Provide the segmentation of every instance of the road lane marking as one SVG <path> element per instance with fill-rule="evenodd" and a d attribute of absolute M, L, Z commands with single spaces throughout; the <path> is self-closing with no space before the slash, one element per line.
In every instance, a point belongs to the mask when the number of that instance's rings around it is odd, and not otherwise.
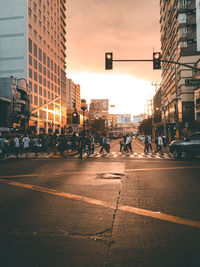
<path fill-rule="evenodd" d="M 101 206 L 115 210 L 116 206 L 108 202 L 103 201 L 83 196 L 71 194 L 72 193 L 59 192 L 53 189 L 46 188 L 38 186 L 28 184 L 20 183 L 15 181 L 5 180 L 1 179 L 0 183 L 2 183 L 19 187 L 28 189 L 53 195 L 66 198 L 84 202 L 93 205 Z M 189 220 L 187 219 L 158 212 L 138 208 L 124 205 L 119 205 L 117 210 L 130 213 L 148 217 L 153 218 L 160 220 L 178 224 L 180 224 L 193 227 L 198 228 L 200 229 L 200 222 L 198 221 Z"/>

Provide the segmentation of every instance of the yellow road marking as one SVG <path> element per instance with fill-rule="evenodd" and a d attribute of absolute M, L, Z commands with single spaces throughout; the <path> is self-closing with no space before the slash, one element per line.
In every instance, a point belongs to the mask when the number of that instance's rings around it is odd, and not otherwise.
<path fill-rule="evenodd" d="M 5 180 L 1 179 L 0 182 L 1 183 L 7 184 L 15 186 L 32 190 L 40 192 L 46 193 L 57 196 L 84 202 L 90 204 L 104 207 L 112 209 L 116 209 L 115 205 L 111 204 L 108 202 L 103 201 L 90 198 L 82 196 L 71 194 L 72 193 L 59 192 L 55 190 L 33 185 L 21 183 L 14 181 Z M 118 205 L 118 210 L 135 214 L 149 217 L 157 219 L 164 221 L 190 226 L 197 228 L 200 228 L 200 222 L 186 219 L 179 217 L 166 214 L 138 208 L 133 207 L 124 205 Z"/>

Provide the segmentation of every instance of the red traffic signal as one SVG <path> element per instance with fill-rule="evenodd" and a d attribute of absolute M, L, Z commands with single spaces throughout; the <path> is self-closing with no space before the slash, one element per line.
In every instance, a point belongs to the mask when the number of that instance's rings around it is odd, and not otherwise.
<path fill-rule="evenodd" d="M 161 53 L 159 52 L 154 52 L 153 55 L 153 69 L 157 70 L 155 69 L 161 69 Z"/>
<path fill-rule="evenodd" d="M 113 67 L 113 53 L 111 52 L 107 53 L 105 53 L 105 69 L 107 70 L 111 70 Z"/>

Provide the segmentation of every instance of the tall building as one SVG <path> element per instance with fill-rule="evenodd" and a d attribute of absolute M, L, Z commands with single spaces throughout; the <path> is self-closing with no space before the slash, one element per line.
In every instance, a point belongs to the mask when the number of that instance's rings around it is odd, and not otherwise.
<path fill-rule="evenodd" d="M 0 40 L 1 44 L 0 51 L 0 78 L 12 76 L 19 78 L 24 78 L 27 82 L 29 86 L 32 117 L 30 123 L 34 129 L 35 126 L 38 132 L 40 128 L 47 131 L 50 129 L 51 131 L 63 129 L 66 125 L 66 48 L 65 44 L 66 40 L 66 17 L 65 13 L 66 9 L 66 0 L 8 0 L 0 2 Z"/>
<path fill-rule="evenodd" d="M 109 99 L 91 99 L 91 101 L 89 109 L 89 119 L 92 120 L 96 119 L 103 118 L 107 120 L 109 119 Z"/>
<path fill-rule="evenodd" d="M 200 38 L 199 3 L 200 1 L 192 0 L 188 1 L 184 0 L 169 0 L 171 1 L 164 0 L 160 0 L 160 23 L 162 60 L 174 61 L 187 64 L 193 67 L 199 58 L 200 54 Z M 187 128 L 191 121 L 194 120 L 194 88 L 191 86 L 185 86 L 185 80 L 193 77 L 193 70 L 190 68 L 169 63 L 162 63 L 162 105 L 164 108 L 167 125 L 168 129 L 173 128 L 177 130 L 177 128 L 182 129 Z"/>
<path fill-rule="evenodd" d="M 81 104 L 80 89 L 80 85 L 72 81 L 72 79 L 68 79 L 67 77 L 66 81 L 67 87 L 67 104 L 68 122 L 70 124 L 72 124 L 72 114 L 75 110 L 76 107 L 76 110 L 80 115 L 81 111 Z"/>

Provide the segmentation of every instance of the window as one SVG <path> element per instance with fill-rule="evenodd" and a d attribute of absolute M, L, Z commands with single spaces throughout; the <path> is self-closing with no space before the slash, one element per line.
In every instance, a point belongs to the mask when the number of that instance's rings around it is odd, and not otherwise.
<path fill-rule="evenodd" d="M 30 35 L 32 35 L 32 27 L 29 23 L 28 26 L 28 27 Z"/>
<path fill-rule="evenodd" d="M 55 75 L 54 78 L 55 83 L 57 83 L 57 77 Z"/>
<path fill-rule="evenodd" d="M 54 71 L 56 75 L 57 73 L 57 67 L 55 62 L 54 64 Z"/>
<path fill-rule="evenodd" d="M 48 81 L 48 89 L 50 89 L 50 81 Z"/>
<path fill-rule="evenodd" d="M 46 78 L 43 78 L 43 85 L 46 86 Z"/>
<path fill-rule="evenodd" d="M 50 69 L 50 59 L 47 55 L 47 65 Z"/>
<path fill-rule="evenodd" d="M 32 78 L 32 70 L 33 69 L 29 68 L 29 78 Z"/>
<path fill-rule="evenodd" d="M 46 89 L 43 89 L 43 92 L 45 98 L 46 96 Z"/>
<path fill-rule="evenodd" d="M 51 89 L 53 92 L 54 88 L 53 83 L 51 83 Z"/>
<path fill-rule="evenodd" d="M 32 81 L 29 81 L 29 90 L 32 91 Z"/>
<path fill-rule="evenodd" d="M 48 90 L 48 99 L 50 99 L 50 92 Z"/>
<path fill-rule="evenodd" d="M 47 70 L 47 77 L 50 78 L 50 72 L 51 71 Z"/>
<path fill-rule="evenodd" d="M 42 51 L 39 47 L 39 60 L 42 61 Z"/>
<path fill-rule="evenodd" d="M 51 60 L 51 69 L 53 72 L 53 60 Z"/>
<path fill-rule="evenodd" d="M 37 6 L 35 2 L 34 4 L 34 10 L 36 13 L 37 10 Z"/>
<path fill-rule="evenodd" d="M 29 52 L 32 53 L 32 41 L 29 37 Z"/>
<path fill-rule="evenodd" d="M 28 10 L 28 14 L 31 19 L 32 13 L 32 11 L 29 7 Z"/>
<path fill-rule="evenodd" d="M 34 67 L 37 71 L 37 61 L 38 60 L 34 59 Z"/>
<path fill-rule="evenodd" d="M 39 75 L 39 83 L 42 84 L 42 77 L 43 76 Z"/>
<path fill-rule="evenodd" d="M 42 98 L 39 98 L 39 105 L 42 106 Z"/>
<path fill-rule="evenodd" d="M 39 95 L 43 96 L 42 95 L 42 88 L 43 87 L 39 86 Z"/>
<path fill-rule="evenodd" d="M 34 30 L 34 37 L 37 41 L 37 31 Z"/>
<path fill-rule="evenodd" d="M 34 13 L 34 22 L 37 23 L 37 17 Z"/>
<path fill-rule="evenodd" d="M 34 96 L 34 104 L 37 105 L 38 105 L 38 100 L 37 96 Z"/>
<path fill-rule="evenodd" d="M 53 73 L 51 73 L 51 79 L 53 82 Z"/>
<path fill-rule="evenodd" d="M 36 93 L 38 93 L 38 88 L 37 84 L 34 84 L 34 93 L 38 94 Z"/>
<path fill-rule="evenodd" d="M 34 44 L 34 56 L 37 57 L 37 46 L 38 45 Z"/>
<path fill-rule="evenodd" d="M 33 66 L 32 65 L 32 57 L 33 56 L 29 55 L 29 65 Z"/>
<path fill-rule="evenodd" d="M 34 79 L 36 82 L 38 78 L 37 77 L 37 72 L 34 72 Z"/>
<path fill-rule="evenodd" d="M 46 67 L 43 67 L 43 73 L 46 77 Z"/>
<path fill-rule="evenodd" d="M 42 73 L 42 65 L 43 64 L 39 63 L 39 72 Z"/>
<path fill-rule="evenodd" d="M 46 66 L 46 54 L 47 53 L 43 52 L 43 62 Z"/>

